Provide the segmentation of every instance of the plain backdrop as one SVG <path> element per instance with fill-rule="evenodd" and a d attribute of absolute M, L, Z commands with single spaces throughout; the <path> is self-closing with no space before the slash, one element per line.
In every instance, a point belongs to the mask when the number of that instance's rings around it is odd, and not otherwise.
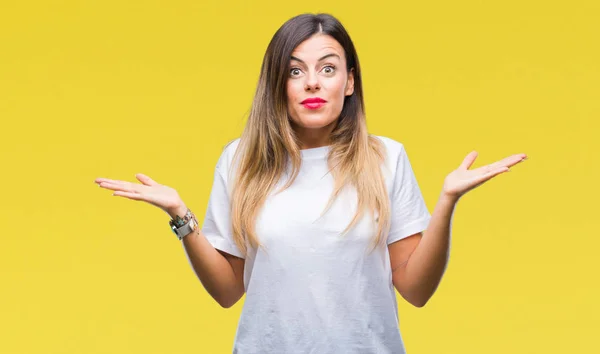
<path fill-rule="evenodd" d="M 474 168 L 523 151 L 530 159 L 467 194 L 456 206 L 450 265 L 435 295 L 424 308 L 414 308 L 398 295 L 400 324 L 408 353 L 480 354 L 513 353 L 598 353 L 600 286 L 598 280 L 598 158 L 600 55 L 598 43 L 600 8 L 598 1 L 352 1 L 304 2 L 246 1 L 105 1 L 5 1 L 0 4 L 0 124 L 0 352 L 8 354 L 35 353 L 230 353 L 244 299 L 230 309 L 222 309 L 205 291 L 190 267 L 182 247 L 168 226 L 168 214 L 148 204 L 117 197 L 93 183 L 96 176 L 132 181 L 139 171 L 175 189 L 203 222 L 215 165 L 224 145 L 241 135 L 267 44 L 280 25 L 293 16 L 305 12 L 328 12 L 339 18 L 352 36 L 362 65 L 369 131 L 404 143 L 430 212 L 435 206 L 444 179 L 472 149 L 480 152 Z"/>

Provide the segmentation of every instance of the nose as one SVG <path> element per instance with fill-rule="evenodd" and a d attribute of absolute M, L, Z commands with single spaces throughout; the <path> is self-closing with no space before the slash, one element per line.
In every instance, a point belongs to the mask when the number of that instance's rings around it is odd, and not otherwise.
<path fill-rule="evenodd" d="M 305 90 L 305 91 L 310 92 L 314 92 L 319 90 L 320 89 L 320 85 L 316 73 L 314 73 L 306 75 Z"/>

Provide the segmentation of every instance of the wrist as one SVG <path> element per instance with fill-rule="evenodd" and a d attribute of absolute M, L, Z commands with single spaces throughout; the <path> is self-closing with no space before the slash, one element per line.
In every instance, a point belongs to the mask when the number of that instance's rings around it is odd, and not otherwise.
<path fill-rule="evenodd" d="M 444 192 L 442 192 L 439 198 L 439 201 L 444 203 L 451 204 L 456 204 L 460 198 L 460 196 L 458 196 Z"/>
<path fill-rule="evenodd" d="M 172 219 L 175 219 L 178 215 L 181 219 L 185 216 L 188 209 L 186 205 L 182 202 L 181 203 L 172 208 L 168 209 L 167 212 Z"/>
<path fill-rule="evenodd" d="M 183 204 L 179 205 L 179 206 L 172 209 L 169 214 L 172 218 L 169 222 L 171 229 L 175 234 L 179 240 L 199 229 L 199 225 L 195 215 L 192 211 Z M 183 217 L 181 216 L 183 213 Z"/>

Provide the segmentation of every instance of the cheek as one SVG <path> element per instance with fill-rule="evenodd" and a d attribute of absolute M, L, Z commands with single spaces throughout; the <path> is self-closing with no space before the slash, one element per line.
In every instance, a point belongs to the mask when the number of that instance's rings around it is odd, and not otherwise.
<path fill-rule="evenodd" d="M 297 103 L 302 99 L 296 87 L 293 83 L 288 83 L 286 88 L 287 106 L 287 111 L 290 116 L 295 121 L 297 117 L 297 108 L 298 110 Z"/>
<path fill-rule="evenodd" d="M 297 102 L 299 97 L 300 97 L 303 92 L 303 87 L 296 82 L 290 80 L 287 84 L 287 98 L 289 102 L 294 103 L 292 102 Z"/>
<path fill-rule="evenodd" d="M 345 98 L 345 82 L 341 80 L 334 82 L 330 87 L 330 90 L 331 94 L 335 100 L 336 102 L 336 106 L 340 106 L 338 108 L 342 106 Z"/>
<path fill-rule="evenodd" d="M 337 97 L 335 98 L 343 98 L 345 94 L 345 83 L 346 83 L 345 79 L 341 78 L 334 80 L 330 83 L 329 87 L 329 91 Z"/>

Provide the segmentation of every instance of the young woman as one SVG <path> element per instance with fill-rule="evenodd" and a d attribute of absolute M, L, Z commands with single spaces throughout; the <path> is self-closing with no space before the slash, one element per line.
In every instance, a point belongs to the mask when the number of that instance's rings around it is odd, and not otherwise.
<path fill-rule="evenodd" d="M 276 32 L 267 49 L 250 115 L 242 136 L 226 146 L 217 163 L 207 211 L 202 228 L 174 189 L 160 184 L 143 174 L 135 175 L 142 184 L 99 178 L 95 182 L 121 196 L 150 203 L 161 208 L 171 216 L 172 227 L 182 241 L 194 271 L 210 295 L 223 307 L 230 307 L 246 294 L 234 345 L 234 353 L 404 353 L 404 344 L 400 333 L 395 289 L 407 301 L 417 307 L 424 306 L 438 286 L 448 262 L 451 218 L 456 203 L 465 193 L 524 159 L 526 154 L 513 155 L 491 165 L 469 170 L 477 154 L 471 152 L 458 168 L 446 177 L 440 197 L 432 216 L 428 211 L 403 145 L 387 137 L 370 135 L 366 129 L 360 65 L 352 41 L 340 22 L 328 14 L 303 14 L 289 20 Z"/>

